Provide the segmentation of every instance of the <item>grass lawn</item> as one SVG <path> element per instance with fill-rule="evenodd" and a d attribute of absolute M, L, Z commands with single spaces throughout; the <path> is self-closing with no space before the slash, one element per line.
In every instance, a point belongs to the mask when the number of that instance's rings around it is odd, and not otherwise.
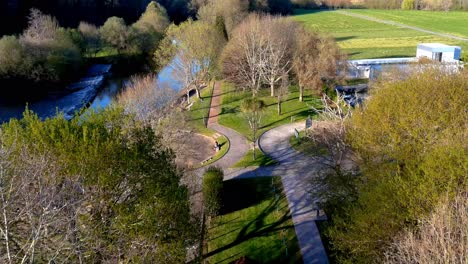
<path fill-rule="evenodd" d="M 366 20 L 341 14 L 335 11 L 320 11 L 302 10 L 296 10 L 293 18 L 297 21 L 302 22 L 308 28 L 324 33 L 331 34 L 350 57 L 350 59 L 372 58 L 395 57 L 414 57 L 416 54 L 416 48 L 417 44 L 427 42 L 439 42 L 447 44 L 462 46 L 462 49 L 468 49 L 468 43 L 437 36 L 413 30 Z M 379 14 L 383 12 L 392 12 L 377 10 L 345 10 L 351 12 L 368 12 L 362 14 L 371 15 L 377 18 L 386 19 L 386 17 L 380 17 Z M 406 11 L 403 16 L 411 17 L 413 14 L 421 16 L 427 16 L 432 12 Z M 464 33 L 464 29 L 457 29 L 462 25 L 466 24 L 449 23 L 445 27 L 451 28 L 455 31 Z M 437 31 L 436 23 L 443 24 L 434 20 L 433 24 L 427 21 L 425 29 Z M 460 12 L 454 12 L 454 16 L 460 21 Z M 452 17 L 452 12 L 443 14 L 447 17 Z M 440 19 L 444 19 L 441 12 L 435 12 L 439 15 Z"/>
<path fill-rule="evenodd" d="M 260 149 L 256 148 L 255 150 L 256 158 L 257 159 L 253 160 L 253 150 L 249 150 L 245 156 L 242 159 L 232 166 L 234 168 L 243 168 L 253 166 L 269 166 L 278 164 L 279 163 L 263 153 Z"/>
<path fill-rule="evenodd" d="M 380 19 L 389 20 L 406 25 L 413 26 L 437 32 L 450 34 L 468 38 L 468 12 L 459 12 L 455 11 L 449 12 L 442 11 L 402 10 L 380 10 L 358 9 L 346 10 L 353 13 L 360 14 Z"/>
<path fill-rule="evenodd" d="M 317 97 L 310 96 L 306 91 L 304 99 L 304 102 L 298 102 L 299 94 L 297 86 L 291 86 L 288 97 L 282 104 L 282 115 L 278 115 L 276 97 L 270 97 L 270 93 L 269 89 L 262 89 L 258 94 L 259 99 L 263 100 L 267 106 L 263 113 L 263 117 L 261 121 L 261 127 L 257 134 L 257 138 L 262 133 L 274 127 L 296 121 L 305 120 L 309 115 L 314 116 L 314 111 L 309 108 L 306 103 L 315 107 L 318 107 L 321 103 Z M 223 94 L 222 97 L 222 107 L 218 122 L 222 125 L 233 129 L 246 137 L 250 140 L 252 139 L 252 133 L 247 121 L 246 121 L 241 112 L 240 107 L 242 100 L 253 95 L 249 92 L 236 91 L 234 86 L 225 82 L 222 87 Z"/>
<path fill-rule="evenodd" d="M 314 156 L 323 156 L 328 155 L 328 149 L 324 146 L 320 146 L 318 145 L 310 139 L 306 137 L 305 138 L 305 133 L 306 132 L 302 131 L 299 134 L 299 139 L 298 139 L 294 136 L 291 137 L 289 141 L 293 149 L 294 149 L 307 155 Z"/>
<path fill-rule="evenodd" d="M 208 263 L 229 263 L 244 256 L 259 263 L 302 263 L 301 256 L 287 202 L 282 191 L 281 179 L 277 177 L 263 177 L 252 179 L 231 180 L 224 182 L 223 192 L 223 207 L 221 215 L 212 219 L 208 229 L 207 242 L 204 255 Z"/>

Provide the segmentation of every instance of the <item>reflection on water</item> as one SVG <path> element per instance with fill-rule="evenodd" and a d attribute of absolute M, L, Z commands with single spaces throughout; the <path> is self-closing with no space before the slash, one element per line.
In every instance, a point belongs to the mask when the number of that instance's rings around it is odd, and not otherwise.
<path fill-rule="evenodd" d="M 90 106 L 90 108 L 95 110 L 97 109 L 101 109 L 107 107 L 111 103 L 113 99 L 117 97 L 117 96 L 125 85 L 127 81 L 127 79 L 119 78 L 113 78 L 113 79 L 106 80 L 105 85 L 97 95 L 96 97 Z"/>

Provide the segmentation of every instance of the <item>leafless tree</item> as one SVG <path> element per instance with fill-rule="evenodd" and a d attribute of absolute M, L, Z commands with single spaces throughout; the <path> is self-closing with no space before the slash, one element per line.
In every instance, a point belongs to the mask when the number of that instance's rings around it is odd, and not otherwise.
<path fill-rule="evenodd" d="M 156 120 L 164 115 L 168 111 L 164 111 L 176 97 L 176 94 L 174 90 L 168 87 L 163 87 L 158 84 L 157 76 L 151 74 L 144 76 L 133 76 L 126 85 L 125 89 L 121 92 L 117 98 L 116 103 L 122 106 L 127 113 L 134 114 L 138 120 L 148 123 L 153 120 Z"/>
<path fill-rule="evenodd" d="M 80 32 L 84 39 L 86 43 L 86 50 L 89 52 L 93 52 L 91 53 L 95 56 L 100 50 L 100 37 L 98 28 L 94 25 L 90 24 L 86 22 L 80 22 L 79 26 L 78 27 L 78 31 Z"/>
<path fill-rule="evenodd" d="M 323 108 L 319 109 L 309 105 L 309 107 L 317 113 L 320 121 L 328 123 L 327 125 L 322 127 L 321 131 L 314 131 L 313 129 L 309 135 L 313 140 L 319 142 L 327 147 L 330 157 L 329 166 L 341 170 L 343 161 L 346 154 L 348 154 L 350 149 L 349 145 L 346 141 L 346 122 L 352 117 L 352 111 L 350 106 L 343 100 L 342 96 L 337 96 L 336 100 L 332 100 L 325 94 L 323 94 L 321 99 Z"/>
<path fill-rule="evenodd" d="M 274 97 L 275 85 L 283 79 L 283 74 L 288 74 L 292 67 L 295 31 L 298 25 L 288 18 L 266 16 L 262 18 L 260 22 L 263 26 L 263 31 L 265 43 L 265 55 L 261 64 L 260 70 L 264 81 L 270 86 L 271 96 Z"/>
<path fill-rule="evenodd" d="M 41 43 L 55 39 L 58 33 L 59 25 L 56 19 L 50 16 L 44 14 L 37 9 L 30 9 L 30 14 L 28 18 L 28 28 L 24 31 L 22 36 L 24 40 L 30 43 L 41 44 Z"/>
<path fill-rule="evenodd" d="M 8 148 L 0 143 L 0 211 L 1 215 L 0 234 L 4 247 L 0 247 L 0 261 L 7 263 L 34 263 L 38 261 L 51 262 L 67 262 L 70 258 L 79 259 L 79 254 L 75 251 L 77 243 L 74 238 L 76 227 L 76 214 L 82 198 L 82 188 L 75 182 L 58 177 L 59 165 L 54 162 L 53 155 L 47 152 L 30 155 L 34 150 L 26 149 L 17 150 L 13 147 Z"/>
<path fill-rule="evenodd" d="M 265 34 L 262 34 L 263 26 L 261 23 L 261 15 L 252 15 L 236 28 L 230 40 L 223 53 L 222 64 L 223 73 L 226 79 L 232 82 L 244 90 L 249 89 L 252 93 L 254 97 L 257 94 L 261 87 L 263 79 L 261 68 L 265 61 L 266 51 L 266 43 Z"/>
<path fill-rule="evenodd" d="M 256 158 L 256 149 L 257 133 L 260 126 L 263 115 L 263 113 L 265 106 L 264 102 L 261 100 L 259 100 L 255 97 L 251 98 L 247 98 L 242 102 L 241 107 L 242 112 L 249 125 L 251 129 L 252 135 L 251 141 L 252 141 L 253 157 L 254 161 Z"/>
<path fill-rule="evenodd" d="M 279 115 L 283 114 L 282 113 L 282 103 L 284 99 L 288 94 L 289 90 L 289 76 L 287 73 L 283 73 L 280 86 L 279 86 L 276 94 L 277 98 L 278 114 Z"/>
<path fill-rule="evenodd" d="M 468 204 L 467 202 L 468 196 L 466 192 L 461 192 L 452 200 L 447 197 L 440 202 L 440 203 L 429 216 L 421 221 L 416 228 L 403 231 L 401 235 L 396 238 L 385 254 L 385 263 L 419 263 L 423 264 L 436 263 L 465 263 L 468 258 Z"/>

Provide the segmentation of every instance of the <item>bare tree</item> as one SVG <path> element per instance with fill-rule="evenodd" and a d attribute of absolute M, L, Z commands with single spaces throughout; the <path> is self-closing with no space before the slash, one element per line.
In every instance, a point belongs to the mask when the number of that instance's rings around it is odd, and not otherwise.
<path fill-rule="evenodd" d="M 119 95 L 117 98 L 116 103 L 124 108 L 126 112 L 135 115 L 136 119 L 148 123 L 152 120 L 156 120 L 164 115 L 166 111 L 163 110 L 176 98 L 176 92 L 172 89 L 168 87 L 161 87 L 157 81 L 157 76 L 150 74 L 145 76 L 133 76 L 123 91 Z"/>
<path fill-rule="evenodd" d="M 78 27 L 78 31 L 80 32 L 84 39 L 86 43 L 86 48 L 87 52 L 91 52 L 95 56 L 100 51 L 101 45 L 101 41 L 99 32 L 98 28 L 94 25 L 86 22 L 80 22 L 79 26 Z"/>
<path fill-rule="evenodd" d="M 278 115 L 281 115 L 282 113 L 282 103 L 284 99 L 287 95 L 289 91 L 289 75 L 285 73 L 282 75 L 281 82 L 281 83 L 277 91 L 276 97 L 277 96 Z"/>
<path fill-rule="evenodd" d="M 342 97 L 338 95 L 335 101 L 331 100 L 326 94 L 323 94 L 321 99 L 323 107 L 321 110 L 309 105 L 309 107 L 317 113 L 320 121 L 327 122 L 327 126 L 322 127 L 322 131 L 313 131 L 310 135 L 311 139 L 324 144 L 327 148 L 331 159 L 327 165 L 340 171 L 342 167 L 343 159 L 350 149 L 349 145 L 346 141 L 346 122 L 352 117 L 352 111 L 350 106 L 346 104 Z"/>
<path fill-rule="evenodd" d="M 275 96 L 275 85 L 283 79 L 283 74 L 288 74 L 292 67 L 292 65 L 295 31 L 298 25 L 289 19 L 269 16 L 262 17 L 261 23 L 264 29 L 262 33 L 265 34 L 265 54 L 260 68 L 262 76 L 265 82 L 270 86 L 271 96 Z"/>
<path fill-rule="evenodd" d="M 417 228 L 406 230 L 399 236 L 394 241 L 385 254 L 385 263 L 461 263 L 465 263 L 468 258 L 468 253 L 467 249 L 468 245 L 468 206 L 467 202 L 468 196 L 466 192 L 461 192 L 456 195 L 455 199 L 452 200 L 447 197 L 443 199 L 430 215 L 419 223 Z"/>
<path fill-rule="evenodd" d="M 237 27 L 223 53 L 222 62 L 222 67 L 225 78 L 245 90 L 246 88 L 250 90 L 254 97 L 260 89 L 263 81 L 262 69 L 267 51 L 267 42 L 263 33 L 262 34 L 263 28 L 261 16 L 257 15 L 251 15 L 249 18 Z"/>
<path fill-rule="evenodd" d="M 28 42 L 38 44 L 55 39 L 57 36 L 59 28 L 59 25 L 56 19 L 50 16 L 44 14 L 39 10 L 34 8 L 30 10 L 30 14 L 28 18 L 28 28 L 23 32 L 22 38 Z"/>
<path fill-rule="evenodd" d="M 1 215 L 0 234 L 5 247 L 0 249 L 1 254 L 0 261 L 8 263 L 34 263 L 38 261 L 53 262 L 66 262 L 70 257 L 79 258 L 75 249 L 76 244 L 73 238 L 75 231 L 75 220 L 77 211 L 82 198 L 82 192 L 81 187 L 72 181 L 63 179 L 57 175 L 60 168 L 54 161 L 52 153 L 36 153 L 32 155 L 33 150 L 23 148 L 19 151 L 13 147 L 6 147 L 0 144 L 0 211 Z"/>

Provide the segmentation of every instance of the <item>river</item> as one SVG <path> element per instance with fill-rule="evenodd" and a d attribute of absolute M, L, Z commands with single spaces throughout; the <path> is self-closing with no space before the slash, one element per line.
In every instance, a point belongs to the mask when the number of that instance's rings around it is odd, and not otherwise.
<path fill-rule="evenodd" d="M 0 102 L 0 123 L 7 122 L 12 118 L 21 118 L 26 106 L 37 114 L 42 119 L 48 118 L 56 115 L 57 109 L 64 114 L 66 118 L 70 118 L 80 108 L 89 103 L 91 109 L 101 109 L 107 107 L 118 94 L 125 88 L 125 84 L 129 82 L 130 76 L 112 76 L 111 73 L 99 87 L 88 87 L 75 91 L 65 91 L 61 93 L 51 93 L 38 100 L 13 104 L 6 102 Z M 173 78 L 173 71 L 171 67 L 167 66 L 158 74 L 158 85 L 168 87 L 178 91 L 182 88 L 182 84 Z M 87 79 L 88 75 L 83 78 Z"/>

